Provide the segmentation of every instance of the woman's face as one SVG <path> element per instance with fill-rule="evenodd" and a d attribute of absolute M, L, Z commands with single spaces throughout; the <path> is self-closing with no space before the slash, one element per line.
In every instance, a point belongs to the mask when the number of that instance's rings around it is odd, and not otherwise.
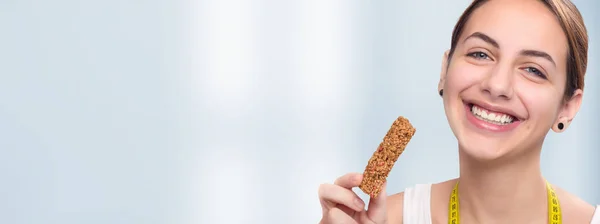
<path fill-rule="evenodd" d="M 504 0 L 485 3 L 473 12 L 462 33 L 450 61 L 444 63 L 440 85 L 444 92 L 443 96 L 446 114 L 452 130 L 456 136 L 462 149 L 466 153 L 479 159 L 490 160 L 509 155 L 519 155 L 533 148 L 540 147 L 548 131 L 559 121 L 570 121 L 579 108 L 581 97 L 579 90 L 574 98 L 577 105 L 563 102 L 566 80 L 568 45 L 567 39 L 557 19 L 547 7 L 538 1 Z"/>

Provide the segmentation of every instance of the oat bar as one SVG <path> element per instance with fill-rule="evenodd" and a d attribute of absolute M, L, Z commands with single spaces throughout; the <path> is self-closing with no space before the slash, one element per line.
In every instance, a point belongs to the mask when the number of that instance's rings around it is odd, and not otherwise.
<path fill-rule="evenodd" d="M 363 192 L 369 195 L 373 198 L 376 198 L 380 192 L 385 181 L 394 164 L 402 153 L 414 134 L 416 130 L 410 123 L 408 119 L 400 116 L 394 122 L 378 148 L 369 160 L 363 175 L 363 179 L 359 187 Z"/>

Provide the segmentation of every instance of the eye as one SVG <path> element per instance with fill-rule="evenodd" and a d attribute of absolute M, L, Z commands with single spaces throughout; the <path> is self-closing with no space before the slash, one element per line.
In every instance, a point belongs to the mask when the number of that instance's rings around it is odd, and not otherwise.
<path fill-rule="evenodd" d="M 482 60 L 489 59 L 489 56 L 485 53 L 479 51 L 477 52 L 473 52 L 468 54 L 467 56 L 472 57 L 478 60 Z"/>
<path fill-rule="evenodd" d="M 528 67 L 524 69 L 526 71 L 540 77 L 544 79 L 547 79 L 546 75 L 542 73 L 539 69 L 532 67 Z"/>

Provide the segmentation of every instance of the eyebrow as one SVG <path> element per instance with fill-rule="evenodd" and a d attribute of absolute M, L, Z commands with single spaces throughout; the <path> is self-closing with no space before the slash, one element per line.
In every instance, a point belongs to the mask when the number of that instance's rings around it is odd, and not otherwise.
<path fill-rule="evenodd" d="M 542 51 L 532 50 L 522 50 L 519 54 L 523 56 L 536 57 L 540 57 L 545 59 L 549 61 L 555 66 L 556 66 L 556 64 L 552 57 L 547 53 Z M 462 42 L 466 42 L 468 39 L 473 38 L 477 38 L 499 49 L 501 47 L 500 46 L 497 41 L 485 34 L 480 32 L 476 32 L 465 38 L 466 39 Z"/>
<path fill-rule="evenodd" d="M 540 57 L 546 59 L 551 62 L 555 67 L 556 65 L 556 64 L 552 57 L 548 54 L 544 52 L 540 51 L 532 50 L 523 50 L 519 53 L 524 56 L 536 57 Z"/>
<path fill-rule="evenodd" d="M 473 38 L 477 38 L 482 40 L 490 44 L 496 48 L 500 48 L 498 42 L 496 41 L 492 38 L 487 35 L 480 32 L 476 32 L 464 39 L 463 43 L 467 41 L 468 39 Z"/>

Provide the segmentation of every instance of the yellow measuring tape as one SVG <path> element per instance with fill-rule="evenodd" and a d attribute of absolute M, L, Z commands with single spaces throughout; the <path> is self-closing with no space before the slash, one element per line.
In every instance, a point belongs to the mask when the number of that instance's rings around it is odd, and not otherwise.
<path fill-rule="evenodd" d="M 549 224 L 562 224 L 562 220 L 561 211 L 558 199 L 556 195 L 554 190 L 550 184 L 550 183 L 546 182 L 547 191 L 548 199 L 548 206 Z M 450 197 L 448 219 L 448 224 L 459 224 L 460 222 L 459 206 L 458 193 L 458 180 L 453 189 Z"/>

